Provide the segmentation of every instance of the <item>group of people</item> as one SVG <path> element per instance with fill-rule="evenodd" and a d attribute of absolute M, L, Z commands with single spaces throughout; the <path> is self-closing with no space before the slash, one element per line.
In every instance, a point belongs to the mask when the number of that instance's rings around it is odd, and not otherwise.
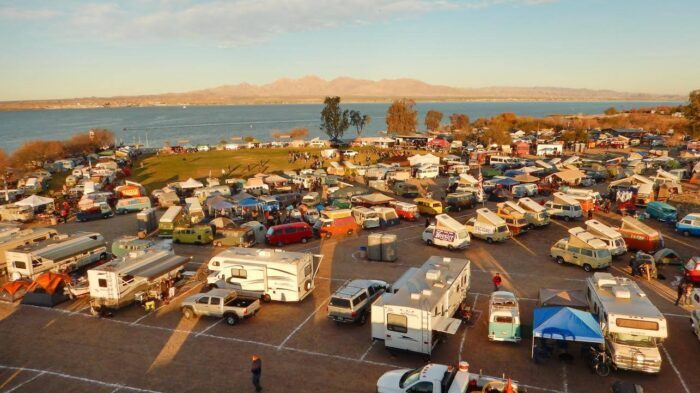
<path fill-rule="evenodd" d="M 694 285 L 690 282 L 684 278 L 680 280 L 680 281 L 677 287 L 677 298 L 675 302 L 675 306 L 682 305 L 691 305 L 691 298 Z"/>

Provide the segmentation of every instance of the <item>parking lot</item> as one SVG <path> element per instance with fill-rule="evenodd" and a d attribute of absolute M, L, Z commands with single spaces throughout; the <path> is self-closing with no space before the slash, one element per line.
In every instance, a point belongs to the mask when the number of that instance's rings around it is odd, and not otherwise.
<path fill-rule="evenodd" d="M 331 293 L 345 282 L 359 277 L 393 282 L 410 266 L 420 266 L 432 255 L 471 259 L 471 285 L 469 299 L 477 311 L 469 324 L 463 324 L 456 334 L 437 346 L 430 360 L 437 363 L 453 363 L 467 359 L 473 370 L 481 370 L 486 374 L 511 377 L 533 392 L 605 392 L 616 378 L 639 383 L 649 392 L 700 392 L 698 341 L 689 328 L 688 310 L 674 305 L 676 290 L 670 285 L 681 272 L 677 266 L 663 266 L 660 271 L 666 279 L 655 281 L 635 279 L 668 320 L 669 337 L 662 346 L 664 361 L 660 375 L 615 372 L 604 379 L 593 374 L 585 360 L 575 353 L 573 363 L 563 363 L 554 357 L 537 366 L 530 358 L 532 317 L 540 288 L 583 289 L 588 273 L 573 265 L 558 266 L 549 256 L 549 249 L 556 240 L 566 236 L 566 229 L 583 223 L 557 221 L 500 244 L 489 244 L 474 238 L 468 250 L 456 252 L 425 246 L 419 237 L 424 226 L 421 220 L 385 230 L 399 235 L 398 260 L 392 263 L 367 261 L 359 257 L 359 247 L 366 245 L 368 230 L 349 238 L 324 240 L 288 246 L 284 249 L 324 254 L 312 294 L 300 303 L 266 303 L 258 315 L 232 327 L 216 319 L 185 320 L 178 306 L 185 297 L 203 290 L 203 283 L 188 282 L 170 304 L 162 304 L 151 314 L 136 306 L 118 311 L 112 318 L 91 317 L 85 298 L 62 304 L 54 309 L 0 303 L 0 391 L 17 392 L 44 391 L 97 392 L 133 391 L 137 392 L 252 391 L 249 367 L 251 353 L 263 358 L 262 382 L 266 392 L 373 392 L 379 375 L 394 368 L 413 368 L 425 364 L 427 358 L 416 354 L 387 352 L 382 341 L 372 342 L 369 325 L 337 326 L 326 318 L 325 307 Z M 524 338 L 519 344 L 494 343 L 487 340 L 488 298 L 492 290 L 491 277 L 497 271 L 505 278 L 503 288 L 516 294 L 520 299 Z M 108 241 L 120 235 L 135 233 L 134 215 L 87 223 L 70 223 L 58 229 L 67 232 L 92 230 L 103 233 Z M 668 224 L 646 221 L 664 233 L 667 247 L 674 249 L 686 260 L 700 248 L 700 240 L 676 235 Z M 176 253 L 194 257 L 187 269 L 195 270 L 221 249 L 176 245 Z M 610 272 L 616 275 L 627 275 L 628 255 L 616 259 Z M 618 215 L 599 213 L 596 218 L 608 224 L 620 224 Z M 473 209 L 451 215 L 462 222 L 475 214 Z M 495 204 L 485 204 L 495 211 Z"/>

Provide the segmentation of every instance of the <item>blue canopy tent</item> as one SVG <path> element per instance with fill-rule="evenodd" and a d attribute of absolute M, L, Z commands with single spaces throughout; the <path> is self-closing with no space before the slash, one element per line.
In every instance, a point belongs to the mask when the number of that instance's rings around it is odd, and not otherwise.
<path fill-rule="evenodd" d="M 533 334 L 532 351 L 531 356 L 534 356 L 534 347 L 536 338 L 545 338 L 557 340 L 587 343 L 604 344 L 604 337 L 598 322 L 591 313 L 567 307 L 545 307 L 534 309 Z"/>
<path fill-rule="evenodd" d="M 507 170 L 504 172 L 504 176 L 508 177 L 512 177 L 523 174 L 527 174 L 526 173 L 524 170 L 520 169 L 510 169 L 512 170 Z"/>
<path fill-rule="evenodd" d="M 520 184 L 520 182 L 509 177 L 502 177 L 504 178 L 499 178 L 491 180 L 495 183 L 501 185 L 504 187 L 509 188 L 513 186 L 514 185 Z"/>

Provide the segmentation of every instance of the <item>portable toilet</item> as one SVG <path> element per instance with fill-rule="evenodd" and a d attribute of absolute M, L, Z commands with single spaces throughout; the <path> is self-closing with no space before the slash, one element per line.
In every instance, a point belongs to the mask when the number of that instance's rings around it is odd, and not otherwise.
<path fill-rule="evenodd" d="M 367 254 L 369 260 L 378 261 L 382 260 L 382 233 L 377 233 L 375 234 L 370 234 L 368 237 L 368 247 Z"/>
<path fill-rule="evenodd" d="M 387 262 L 392 262 L 397 260 L 397 235 L 393 234 L 383 234 L 381 238 L 381 260 Z"/>

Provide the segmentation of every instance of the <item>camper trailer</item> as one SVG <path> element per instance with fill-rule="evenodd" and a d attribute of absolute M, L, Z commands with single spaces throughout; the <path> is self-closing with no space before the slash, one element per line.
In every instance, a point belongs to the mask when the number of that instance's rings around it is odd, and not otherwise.
<path fill-rule="evenodd" d="M 506 202 L 498 203 L 497 215 L 505 220 L 509 230 L 514 237 L 525 232 L 528 230 L 529 224 L 526 217 L 526 211 L 520 207 L 515 202 L 507 201 Z"/>
<path fill-rule="evenodd" d="M 572 197 L 561 192 L 554 192 L 552 201 L 548 201 L 544 204 L 550 216 L 556 218 L 562 218 L 567 222 L 571 220 L 580 218 L 583 216 L 583 212 L 580 203 Z"/>
<path fill-rule="evenodd" d="M 112 261 L 87 271 L 90 295 L 90 310 L 95 315 L 104 310 L 115 310 L 123 308 L 131 304 L 138 298 L 154 298 L 161 294 L 163 282 L 167 281 L 171 284 L 178 279 L 185 264 L 189 262 L 191 258 L 174 255 L 172 251 L 155 249 L 133 256 L 127 256 Z M 141 293 L 145 294 L 145 296 L 138 295 Z"/>
<path fill-rule="evenodd" d="M 71 236 L 67 236 L 34 244 L 22 246 L 6 252 L 6 258 L 8 273 L 14 280 L 25 278 L 33 279 L 40 274 L 47 271 L 60 272 L 68 272 L 96 262 L 108 256 L 107 248 L 103 236 L 98 233 L 81 232 Z"/>
<path fill-rule="evenodd" d="M 545 226 L 549 224 L 549 215 L 546 208 L 541 205 L 533 200 L 529 198 L 522 198 L 518 200 L 517 205 L 526 212 L 525 216 L 530 226 L 539 227 Z"/>
<path fill-rule="evenodd" d="M 383 340 L 386 348 L 405 350 L 430 355 L 435 346 L 445 334 L 455 334 L 461 324 L 461 320 L 452 318 L 467 295 L 470 285 L 470 262 L 466 259 L 457 259 L 432 256 L 419 268 L 410 270 L 372 305 L 371 314 L 373 339 Z"/>
<path fill-rule="evenodd" d="M 596 220 L 589 220 L 585 222 L 587 231 L 589 232 L 604 242 L 613 256 L 618 256 L 627 253 L 627 247 L 624 240 L 619 232 L 612 228 Z"/>
<path fill-rule="evenodd" d="M 564 262 L 582 266 L 586 273 L 596 269 L 606 268 L 610 266 L 612 262 L 612 258 L 606 243 L 580 227 L 569 228 L 569 237 L 560 240 L 551 247 L 550 254 L 560 266 Z"/>
<path fill-rule="evenodd" d="M 652 228 L 633 217 L 627 216 L 623 216 L 621 222 L 621 226 L 618 230 L 627 245 L 628 250 L 640 250 L 647 253 L 651 253 L 664 247 L 664 240 L 662 234 L 658 231 Z"/>
<path fill-rule="evenodd" d="M 660 372 L 662 359 L 658 346 L 667 336 L 667 326 L 665 318 L 633 280 L 621 277 L 615 277 L 608 273 L 596 273 L 591 277 L 587 278 L 587 290 L 586 295 L 590 309 L 600 323 L 606 342 L 606 349 L 614 365 L 619 369 L 656 373 Z"/>
<path fill-rule="evenodd" d="M 352 215 L 358 225 L 365 229 L 369 229 L 376 228 L 380 227 L 380 220 L 378 214 L 372 209 L 365 207 L 359 206 L 361 207 L 352 207 Z"/>
<path fill-rule="evenodd" d="M 281 250 L 241 248 L 230 248 L 212 258 L 207 265 L 212 272 L 207 279 L 208 284 L 215 287 L 233 289 L 237 290 L 242 296 L 253 296 L 261 298 L 265 303 L 272 300 L 286 302 L 297 302 L 301 301 L 312 292 L 315 287 L 314 281 L 322 256 L 299 252 L 289 252 Z M 314 259 L 318 260 L 314 271 Z"/>
<path fill-rule="evenodd" d="M 6 255 L 6 251 L 14 249 L 18 247 L 30 245 L 54 238 L 59 235 L 56 230 L 48 228 L 33 228 L 31 229 L 20 230 L 11 232 L 8 236 L 4 236 L 0 241 L 0 277 L 7 274 Z"/>
<path fill-rule="evenodd" d="M 445 247 L 451 250 L 456 249 L 463 249 L 468 247 L 470 243 L 470 238 L 469 234 L 463 225 L 453 218 L 446 214 L 440 214 L 435 217 L 436 223 L 425 228 L 422 235 L 422 239 L 426 244 Z"/>
<path fill-rule="evenodd" d="M 477 216 L 468 220 L 465 225 L 467 230 L 471 236 L 485 240 L 489 243 L 504 241 L 508 239 L 511 235 L 507 225 L 505 221 L 495 213 L 487 208 L 477 209 Z"/>

